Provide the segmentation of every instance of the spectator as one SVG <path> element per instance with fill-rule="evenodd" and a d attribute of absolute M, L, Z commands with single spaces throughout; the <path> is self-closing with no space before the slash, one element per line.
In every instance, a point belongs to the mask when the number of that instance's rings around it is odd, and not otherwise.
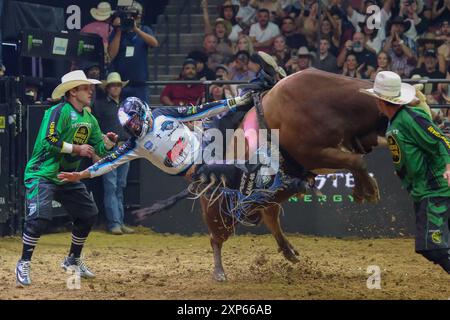
<path fill-rule="evenodd" d="M 309 47 L 314 47 L 317 37 L 319 25 L 318 12 L 318 6 L 316 1 L 310 5 L 310 10 L 304 9 L 298 17 L 296 22 L 297 26 L 302 34 L 306 37 Z"/>
<path fill-rule="evenodd" d="M 418 44 L 419 44 L 418 48 L 419 56 L 418 54 L 417 68 L 421 68 L 425 62 L 424 53 L 429 50 L 437 52 L 439 68 L 438 68 L 440 72 L 445 73 L 446 69 L 446 63 L 445 58 L 442 53 L 438 53 L 438 49 L 444 41 L 436 39 L 435 33 L 426 33 L 423 37 L 418 39 Z"/>
<path fill-rule="evenodd" d="M 438 53 L 443 56 L 446 62 L 446 64 L 450 64 L 450 29 L 449 20 L 448 18 L 442 22 L 440 27 L 439 34 L 439 36 L 435 37 L 439 40 L 445 41 L 444 42 L 444 43 L 438 47 Z M 446 69 L 442 70 L 441 68 L 441 72 Z"/>
<path fill-rule="evenodd" d="M 274 41 L 274 45 L 272 55 L 276 61 L 278 66 L 282 67 L 284 70 L 286 63 L 290 60 L 291 56 L 291 50 L 286 44 L 286 42 L 284 36 L 280 35 L 276 37 Z"/>
<path fill-rule="evenodd" d="M 384 40 L 382 44 L 383 48 L 383 51 L 388 52 L 391 48 L 393 40 L 397 38 L 408 47 L 413 55 L 417 55 L 417 50 L 415 41 L 404 34 L 405 30 L 409 29 L 411 25 L 411 21 L 405 21 L 404 17 L 398 16 L 391 19 L 387 24 L 386 30 L 389 31 L 389 36 Z"/>
<path fill-rule="evenodd" d="M 354 29 L 351 23 L 346 20 L 345 15 L 342 14 L 342 10 L 340 10 L 337 6 L 333 6 L 329 11 L 326 11 L 329 20 L 333 28 L 333 33 L 330 44 L 330 51 L 334 56 L 338 56 L 341 48 L 342 48 L 346 41 L 351 40 L 354 32 Z"/>
<path fill-rule="evenodd" d="M 380 52 L 382 48 L 382 43 L 383 39 L 379 36 L 379 29 L 375 28 L 369 27 L 368 19 L 365 20 L 365 21 L 359 24 L 361 31 L 364 35 L 366 40 L 366 48 L 370 51 L 376 54 Z"/>
<path fill-rule="evenodd" d="M 115 235 L 134 233 L 133 229 L 126 227 L 124 223 L 123 190 L 126 186 L 129 167 L 129 163 L 125 163 L 109 173 L 103 175 L 104 204 L 107 223 L 107 228 L 109 232 Z M 98 121 L 102 132 L 115 132 L 118 136 L 117 146 L 114 151 L 124 143 L 129 137 L 120 124 L 117 115 L 122 90 L 128 83 L 128 81 L 122 81 L 119 73 L 113 72 L 108 74 L 107 81 L 102 81 L 101 89 L 105 90 L 106 97 L 97 101 L 95 105 L 94 114 Z"/>
<path fill-rule="evenodd" d="M 343 67 L 342 75 L 354 78 L 357 78 L 362 79 L 361 70 L 363 66 L 363 65 L 358 66 L 358 61 L 355 55 L 353 54 L 348 54 L 345 61 Z"/>
<path fill-rule="evenodd" d="M 43 85 L 42 81 L 38 78 L 25 78 L 25 103 L 30 105 L 37 104 L 42 104 L 42 98 L 40 92 L 41 89 L 42 91 Z"/>
<path fill-rule="evenodd" d="M 353 54 L 357 58 L 358 65 L 362 66 L 361 72 L 365 78 L 370 78 L 371 73 L 375 70 L 376 64 L 376 55 L 371 51 L 366 48 L 366 40 L 364 35 L 360 32 L 356 32 L 353 36 L 353 41 L 350 40 L 345 43 L 345 48 L 342 49 L 337 59 L 337 66 L 342 67 L 346 58 L 349 54 Z"/>
<path fill-rule="evenodd" d="M 392 63 L 392 71 L 400 75 L 400 77 L 409 77 L 412 70 L 413 70 L 416 63 L 416 60 L 411 50 L 401 41 L 397 35 L 392 42 L 391 48 L 388 54 L 390 56 Z"/>
<path fill-rule="evenodd" d="M 251 4 L 260 10 L 263 9 L 267 10 L 269 13 L 270 18 L 271 16 L 271 21 L 276 21 L 283 17 L 284 15 L 281 5 L 278 0 L 251 0 Z"/>
<path fill-rule="evenodd" d="M 313 56 L 306 47 L 300 47 L 297 53 L 297 55 L 292 58 L 286 63 L 287 73 L 290 74 L 295 73 L 295 72 L 304 70 L 310 67 Z"/>
<path fill-rule="evenodd" d="M 448 21 L 448 17 L 450 17 L 450 0 L 435 0 L 434 2 L 433 0 L 432 10 L 432 14 L 435 23 L 440 24 L 445 21 Z"/>
<path fill-rule="evenodd" d="M 202 100 L 204 93 L 204 89 L 202 85 L 178 84 L 168 84 L 166 86 L 161 94 L 160 100 L 163 105 L 179 106 L 188 105 L 197 105 Z M 182 71 L 180 75 L 179 80 L 196 80 L 197 75 L 196 68 L 196 61 L 192 59 L 187 59 L 183 64 Z"/>
<path fill-rule="evenodd" d="M 217 44 L 216 50 L 220 53 L 224 55 L 225 57 L 233 55 L 232 44 L 230 40 L 229 41 L 228 36 L 231 32 L 231 27 L 230 23 L 222 18 L 217 18 L 215 22 L 214 33 L 216 35 L 218 43 Z"/>
<path fill-rule="evenodd" d="M 122 94 L 124 98 L 134 96 L 139 98 L 149 104 L 150 95 L 150 91 L 146 82 L 149 78 L 148 71 L 148 47 L 157 47 L 159 44 L 157 40 L 153 35 L 153 31 L 147 26 L 141 25 L 141 21 L 143 13 L 143 7 L 135 0 L 133 5 L 138 12 L 133 29 L 123 31 L 121 27 L 121 22 L 119 17 L 115 18 L 113 22 L 113 31 L 110 38 L 108 51 L 115 70 L 126 80 L 130 81 L 127 87 L 123 89 Z"/>
<path fill-rule="evenodd" d="M 238 51 L 246 50 L 251 56 L 254 52 L 253 44 L 251 39 L 248 35 L 242 34 L 241 34 L 236 44 L 234 51 L 235 55 Z"/>
<path fill-rule="evenodd" d="M 281 34 L 285 37 L 287 46 L 292 49 L 296 49 L 297 50 L 302 46 L 307 46 L 307 40 L 302 34 L 295 31 L 295 21 L 292 17 L 288 16 L 282 19 L 281 26 Z"/>
<path fill-rule="evenodd" d="M 228 67 L 224 65 L 218 65 L 215 70 L 215 79 L 225 80 L 228 79 L 229 71 Z"/>
<path fill-rule="evenodd" d="M 219 17 L 220 17 L 227 21 L 234 27 L 237 23 L 236 16 L 239 10 L 239 5 L 233 4 L 230 0 L 226 0 L 220 7 L 219 12 Z M 205 0 L 205 1 L 207 5 L 207 0 Z"/>
<path fill-rule="evenodd" d="M 427 50 L 424 55 L 424 64 L 421 68 L 417 68 L 413 70 L 411 74 L 419 75 L 423 78 L 436 79 L 444 79 L 446 75 L 438 70 L 438 61 L 436 52 L 433 50 Z M 437 91 L 437 84 L 433 84 L 432 88 L 432 92 Z"/>
<path fill-rule="evenodd" d="M 239 5 L 237 4 L 233 4 L 231 0 L 226 0 L 220 7 L 220 12 L 219 17 L 223 18 L 225 21 L 229 22 L 232 27 L 231 26 L 231 31 L 228 36 L 228 38 L 234 45 L 236 42 L 241 32 L 243 32 L 243 29 L 236 19 L 237 14 L 239 10 Z M 238 3 L 238 1 L 236 0 L 234 1 Z"/>
<path fill-rule="evenodd" d="M 102 76 L 102 72 L 101 69 L 100 64 L 96 62 L 85 61 L 80 64 L 81 68 L 88 78 L 98 80 L 100 80 Z M 92 109 L 95 103 L 95 101 L 104 97 L 104 93 L 100 88 L 96 87 L 95 86 L 95 90 L 93 90 L 93 95 L 91 101 L 91 105 L 86 107 L 90 111 L 92 111 Z"/>
<path fill-rule="evenodd" d="M 389 55 L 383 51 L 382 51 L 378 54 L 377 59 L 377 67 L 375 71 L 370 75 L 370 79 L 373 80 L 375 79 L 376 75 L 377 74 L 382 71 L 392 71 L 391 68 L 391 63 L 392 63 L 391 59 Z"/>
<path fill-rule="evenodd" d="M 218 65 L 215 70 L 216 78 L 218 80 L 230 80 L 229 71 L 228 67 L 224 65 Z M 235 97 L 237 94 L 237 85 L 231 85 L 225 84 L 227 85 L 223 85 L 224 92 L 226 97 L 229 98 Z"/>
<path fill-rule="evenodd" d="M 208 68 L 207 61 L 208 63 L 208 57 L 204 52 L 200 51 L 192 51 L 187 57 L 187 59 L 192 59 L 196 61 L 196 63 L 197 79 L 202 80 L 212 80 L 216 79 L 215 74 L 212 70 Z"/>
<path fill-rule="evenodd" d="M 337 73 L 338 70 L 337 65 L 336 57 L 331 54 L 329 50 L 330 48 L 330 40 L 326 37 L 322 37 L 321 42 L 320 40 L 319 54 L 317 58 L 313 62 L 312 66 L 318 69 L 329 72 Z"/>
<path fill-rule="evenodd" d="M 239 10 L 236 16 L 236 18 L 237 22 L 241 25 L 242 29 L 246 29 L 245 28 L 250 26 L 253 22 L 256 14 L 256 8 L 249 4 L 250 0 L 239 0 Z"/>
<path fill-rule="evenodd" d="M 406 21 L 410 22 L 410 28 L 405 30 L 405 35 L 411 39 L 416 39 L 418 35 L 426 31 L 429 22 L 418 15 L 423 6 L 419 7 L 416 0 L 407 0 L 400 2 L 400 14 L 398 15 L 404 16 Z"/>
<path fill-rule="evenodd" d="M 204 52 L 208 57 L 208 61 L 207 64 L 209 69 L 214 70 L 217 65 L 222 64 L 225 62 L 225 58 L 223 54 L 219 53 L 217 50 L 217 46 L 218 42 L 217 37 L 213 34 L 206 34 L 204 37 L 202 50 L 201 48 L 200 51 Z"/>
<path fill-rule="evenodd" d="M 226 99 L 225 92 L 225 91 L 222 85 L 216 84 L 212 84 L 209 89 L 210 97 L 210 101 L 216 101 Z"/>
<path fill-rule="evenodd" d="M 248 66 L 250 57 L 249 53 L 246 51 L 239 51 L 235 56 L 235 58 L 231 68 L 230 69 L 230 79 L 234 81 L 248 81 L 252 80 L 255 76 L 254 72 L 250 71 Z"/>
<path fill-rule="evenodd" d="M 272 45 L 275 37 L 281 33 L 277 25 L 270 21 L 269 20 L 270 12 L 266 9 L 259 9 L 257 15 L 258 19 L 257 23 L 251 25 L 249 34 L 252 39 L 255 50 L 256 48 L 261 51 L 269 52 Z"/>
<path fill-rule="evenodd" d="M 88 24 L 84 26 L 81 30 L 81 32 L 88 33 L 97 34 L 102 38 L 105 52 L 105 64 L 109 64 L 108 49 L 108 42 L 112 29 L 110 23 L 110 19 L 113 13 L 110 4 L 107 2 L 100 2 L 96 8 L 91 8 L 90 12 L 95 21 Z"/>

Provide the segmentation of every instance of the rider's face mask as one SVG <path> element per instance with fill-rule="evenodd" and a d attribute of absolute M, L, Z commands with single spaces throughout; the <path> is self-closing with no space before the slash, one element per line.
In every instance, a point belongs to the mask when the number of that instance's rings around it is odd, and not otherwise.
<path fill-rule="evenodd" d="M 142 133 L 143 121 L 140 119 L 138 114 L 135 114 L 128 120 L 125 126 L 127 130 L 132 136 L 139 137 L 141 134 Z"/>

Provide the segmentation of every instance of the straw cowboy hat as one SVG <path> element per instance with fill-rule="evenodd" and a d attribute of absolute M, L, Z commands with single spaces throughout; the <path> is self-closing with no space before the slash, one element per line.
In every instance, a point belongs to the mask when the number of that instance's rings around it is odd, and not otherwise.
<path fill-rule="evenodd" d="M 101 87 L 104 91 L 109 84 L 117 83 L 121 83 L 123 88 L 124 87 L 129 83 L 129 79 L 128 81 L 122 81 L 120 74 L 116 72 L 112 72 L 108 74 L 106 81 L 105 80 L 101 81 L 100 87 Z"/>
<path fill-rule="evenodd" d="M 374 86 L 372 89 L 360 89 L 360 92 L 374 97 L 397 105 L 403 105 L 411 103 L 415 98 L 416 93 L 416 89 L 411 85 L 401 82 L 401 79 L 399 75 L 393 72 L 389 71 L 383 71 L 378 73 L 375 79 Z"/>
<path fill-rule="evenodd" d="M 434 43 L 436 47 L 438 47 L 442 44 L 445 43 L 443 42 L 445 41 L 436 39 L 436 34 L 431 32 L 427 32 L 421 37 L 417 39 L 419 46 L 424 46 L 426 42 L 427 43 Z"/>
<path fill-rule="evenodd" d="M 52 94 L 52 99 L 56 100 L 64 96 L 66 92 L 78 86 L 87 84 L 89 85 L 96 84 L 100 84 L 101 82 L 97 80 L 93 79 L 88 79 L 85 74 L 82 70 L 76 70 L 65 74 L 61 79 L 61 83 L 54 90 Z"/>
<path fill-rule="evenodd" d="M 90 12 L 93 18 L 98 21 L 104 21 L 111 17 L 114 11 L 111 8 L 110 4 L 107 2 L 100 2 L 97 6 L 96 8 L 92 8 L 91 7 Z"/>

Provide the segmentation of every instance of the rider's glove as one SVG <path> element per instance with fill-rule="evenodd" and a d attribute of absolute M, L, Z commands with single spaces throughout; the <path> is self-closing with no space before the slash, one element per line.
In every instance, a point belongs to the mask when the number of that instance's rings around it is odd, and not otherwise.
<path fill-rule="evenodd" d="M 250 91 L 248 92 L 246 92 L 243 96 L 239 96 L 235 98 L 229 99 L 227 100 L 227 104 L 230 109 L 236 108 L 237 107 L 246 105 L 252 102 L 252 92 Z"/>

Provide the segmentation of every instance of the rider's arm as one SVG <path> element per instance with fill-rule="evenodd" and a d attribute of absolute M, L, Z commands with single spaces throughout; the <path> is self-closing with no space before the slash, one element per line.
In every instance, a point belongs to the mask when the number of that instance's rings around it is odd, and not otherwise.
<path fill-rule="evenodd" d="M 137 142 L 135 138 L 131 138 L 121 147 L 114 152 L 100 160 L 85 170 L 89 175 L 90 178 L 96 177 L 111 172 L 119 166 L 132 160 L 142 157 L 138 152 Z"/>

